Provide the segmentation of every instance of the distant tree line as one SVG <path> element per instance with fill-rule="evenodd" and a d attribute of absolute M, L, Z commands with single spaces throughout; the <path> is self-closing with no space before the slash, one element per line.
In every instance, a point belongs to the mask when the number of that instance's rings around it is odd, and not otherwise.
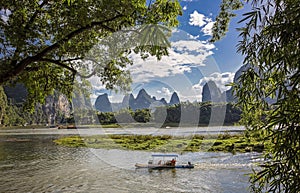
<path fill-rule="evenodd" d="M 151 111 L 148 109 L 137 109 L 136 111 L 132 111 L 134 110 L 127 108 L 129 109 L 123 109 L 117 112 L 98 112 L 98 114 L 97 114 L 100 124 L 107 124 L 126 123 L 135 123 L 133 122 L 145 123 L 150 122 L 152 117 L 151 115 Z"/>
<path fill-rule="evenodd" d="M 211 114 L 215 112 L 219 112 L 224 111 L 220 121 L 224 125 L 231 125 L 236 123 L 240 120 L 241 112 L 240 108 L 236 107 L 231 103 L 224 103 L 216 104 L 208 102 L 202 103 L 197 103 L 184 102 L 175 105 L 156 107 L 156 109 L 141 109 L 134 111 L 130 109 L 123 109 L 117 112 L 98 112 L 97 114 L 100 124 L 130 123 L 136 122 L 143 123 L 149 122 L 160 123 L 164 125 L 188 124 L 207 125 L 211 122 Z"/>

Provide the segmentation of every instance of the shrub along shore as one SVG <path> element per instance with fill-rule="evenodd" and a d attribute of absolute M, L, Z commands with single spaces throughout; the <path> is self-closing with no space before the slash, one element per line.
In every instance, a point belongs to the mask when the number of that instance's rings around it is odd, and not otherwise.
<path fill-rule="evenodd" d="M 247 152 L 255 151 L 256 152 L 262 152 L 270 147 L 271 143 L 269 141 L 265 141 L 261 139 L 248 138 L 241 134 L 226 134 L 214 135 L 198 135 L 179 137 L 181 136 L 162 135 L 158 136 L 148 135 L 110 135 L 88 136 L 69 136 L 60 138 L 54 141 L 57 145 L 61 145 L 71 147 L 86 147 L 90 148 L 113 149 L 138 150 L 160 152 L 208 152 Z"/>

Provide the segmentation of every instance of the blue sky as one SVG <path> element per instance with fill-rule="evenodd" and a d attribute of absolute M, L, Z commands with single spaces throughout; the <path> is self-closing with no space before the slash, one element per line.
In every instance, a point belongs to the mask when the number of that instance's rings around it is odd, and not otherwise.
<path fill-rule="evenodd" d="M 206 81 L 210 80 L 214 80 L 219 88 L 224 91 L 230 88 L 225 85 L 233 80 L 234 74 L 241 66 L 243 58 L 240 54 L 236 53 L 236 45 L 238 41 L 237 21 L 241 19 L 241 11 L 235 12 L 239 15 L 232 20 L 227 36 L 220 41 L 213 44 L 208 42 L 211 36 L 211 28 L 219 10 L 220 0 L 182 0 L 181 4 L 183 8 L 183 15 L 178 18 L 180 24 L 177 29 L 173 29 L 173 34 L 170 40 L 171 42 L 170 57 L 163 57 L 161 61 L 157 61 L 153 56 L 144 61 L 137 56 L 132 56 L 134 64 L 128 68 L 131 74 L 133 80 L 132 89 L 133 94 L 136 95 L 139 90 L 143 88 L 151 95 L 156 97 L 157 99 L 164 98 L 168 101 L 175 90 L 178 94 L 181 101 L 201 101 L 202 88 Z M 93 101 L 99 94 L 108 93 L 111 101 L 115 102 L 122 101 L 123 94 L 115 94 L 114 92 L 105 90 L 96 78 L 91 79 L 95 91 L 92 96 Z"/>

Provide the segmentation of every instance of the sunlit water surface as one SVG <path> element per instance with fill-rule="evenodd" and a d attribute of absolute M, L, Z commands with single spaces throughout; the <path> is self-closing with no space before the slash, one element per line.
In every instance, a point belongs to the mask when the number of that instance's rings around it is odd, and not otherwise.
<path fill-rule="evenodd" d="M 59 137 L 59 135 L 31 135 L 0 135 L 0 192 L 126 192 L 130 193 L 141 192 L 199 192 L 203 193 L 210 192 L 226 192 L 239 193 L 248 192 L 248 178 L 246 174 L 250 173 L 258 154 L 250 153 L 233 155 L 229 153 L 189 153 L 181 155 L 179 159 L 183 162 L 190 161 L 197 165 L 194 169 L 155 170 L 141 169 L 135 170 L 134 163 L 146 163 L 152 152 L 135 151 L 113 150 L 82 148 L 71 148 L 58 146 L 53 143 L 53 139 Z"/>

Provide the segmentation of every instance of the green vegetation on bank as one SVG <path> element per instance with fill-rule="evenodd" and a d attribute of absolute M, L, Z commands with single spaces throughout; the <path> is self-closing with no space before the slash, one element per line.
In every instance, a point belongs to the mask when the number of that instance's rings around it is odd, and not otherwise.
<path fill-rule="evenodd" d="M 57 145 L 61 145 L 71 147 L 86 147 L 90 148 L 113 149 L 136 150 L 152 151 L 163 152 L 194 152 L 204 151 L 219 152 L 248 152 L 252 151 L 261 152 L 269 148 L 271 144 L 269 141 L 265 142 L 261 139 L 248 138 L 241 134 L 235 134 L 233 135 L 226 133 L 218 135 L 208 135 L 181 136 L 159 135 L 161 136 L 143 135 L 110 135 L 88 136 L 71 136 L 63 137 L 54 141 Z"/>
<path fill-rule="evenodd" d="M 156 123 L 163 127 L 169 126 L 173 126 L 178 127 L 178 125 L 196 125 L 205 126 L 209 125 L 213 112 L 224 112 L 224 114 L 220 113 L 220 117 L 221 116 L 225 115 L 219 119 L 223 121 L 218 124 L 223 125 L 232 125 L 237 124 L 240 119 L 241 112 L 240 108 L 236 106 L 232 103 L 223 103 L 201 102 L 181 102 L 180 104 L 170 105 L 164 105 L 156 107 L 154 112 L 149 109 L 139 109 L 135 111 L 128 109 L 122 109 L 117 112 L 98 112 L 97 115 L 99 122 L 103 125 L 107 124 L 122 123 L 152 123 Z M 76 119 L 79 121 L 81 119 Z"/>

